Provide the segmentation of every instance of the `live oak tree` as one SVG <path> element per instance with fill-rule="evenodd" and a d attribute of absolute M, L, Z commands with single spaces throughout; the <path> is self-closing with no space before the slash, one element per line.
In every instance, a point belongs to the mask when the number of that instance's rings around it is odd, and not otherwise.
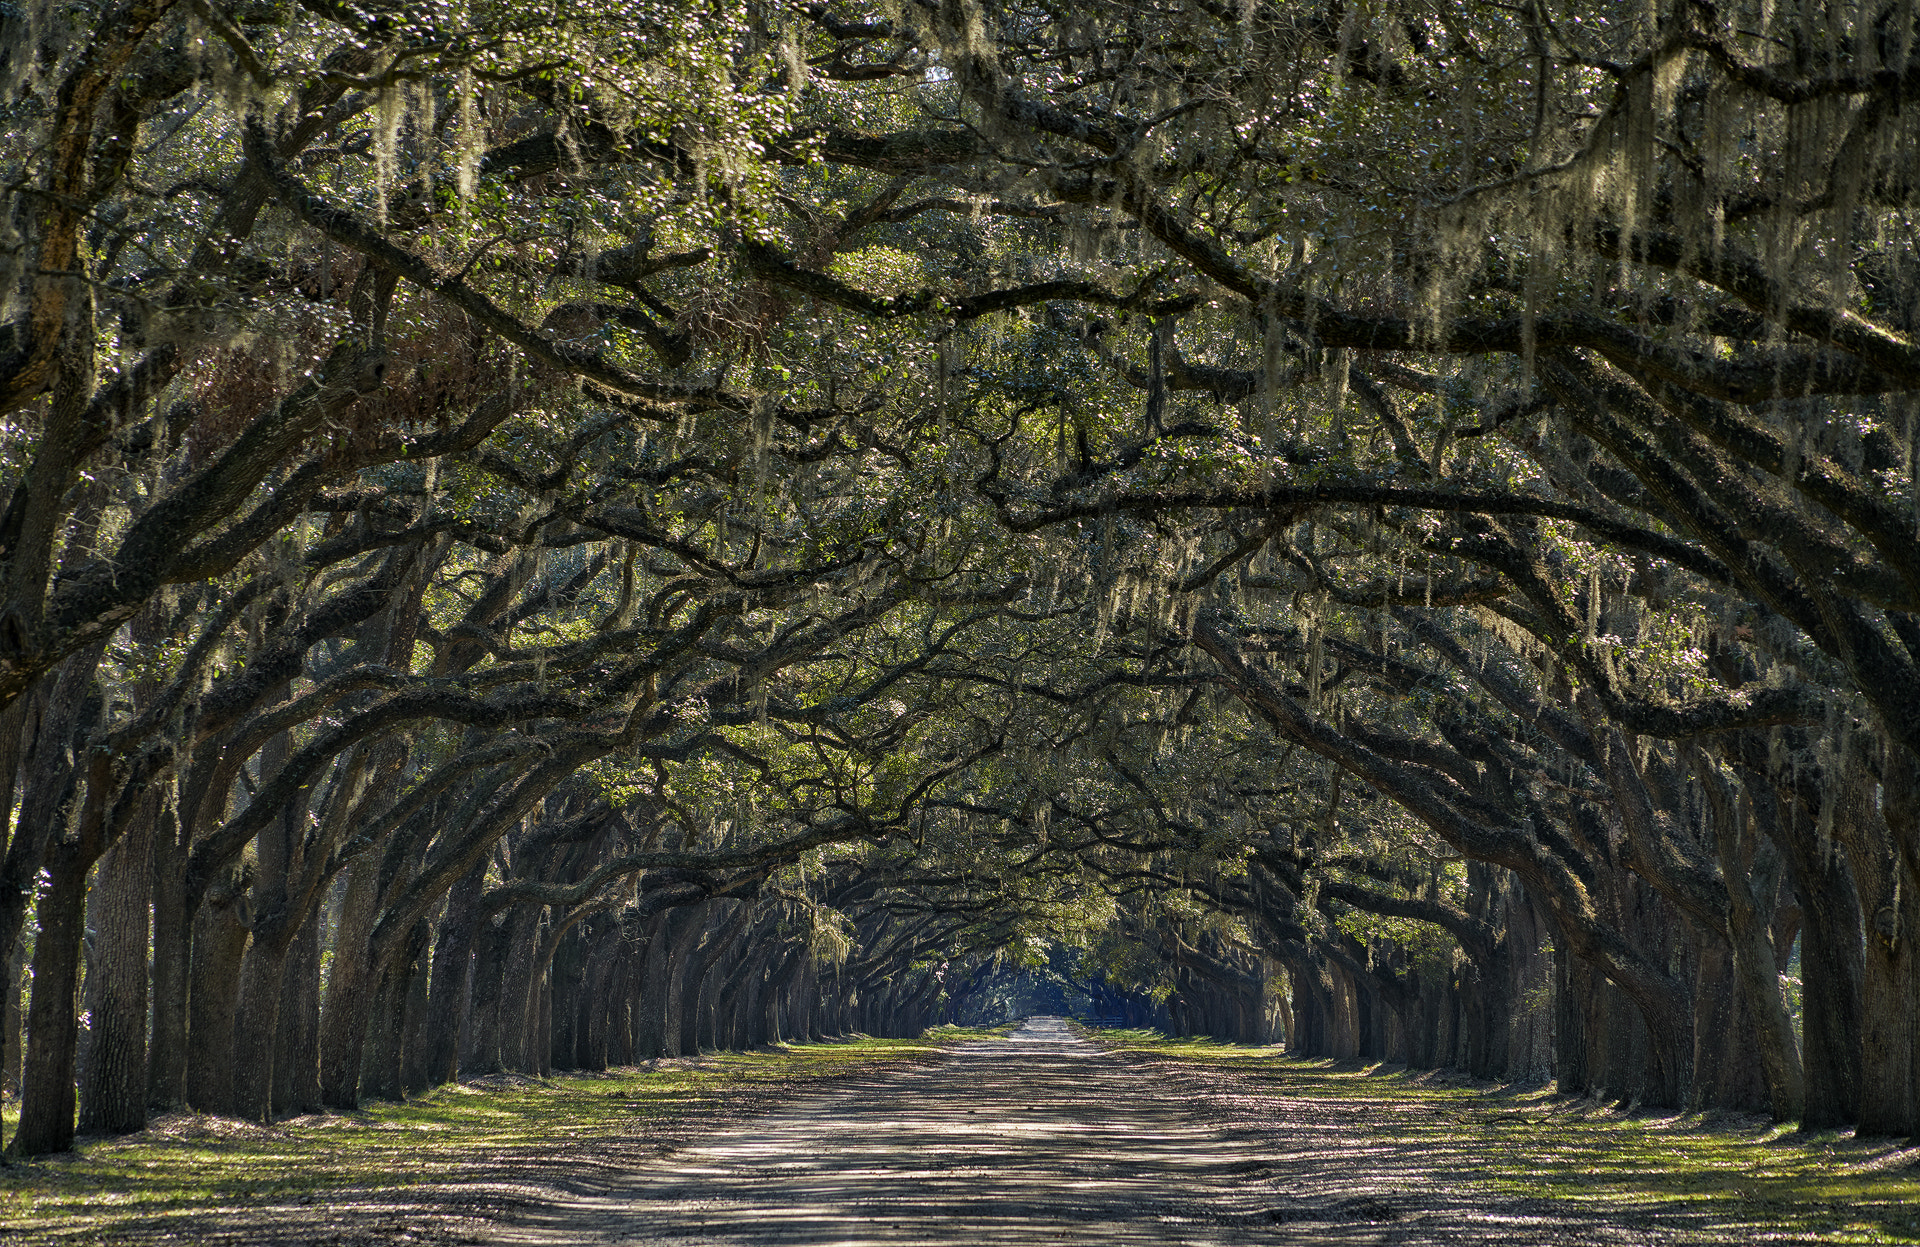
<path fill-rule="evenodd" d="M 1127 343 L 1106 319 L 1060 317 L 1048 327 L 1140 390 L 1135 441 L 1100 456 L 1075 429 L 1080 471 L 1000 484 L 1003 455 L 986 482 L 1015 531 L 1209 512 L 1219 518 L 1176 584 L 1197 589 L 1303 521 L 1346 511 L 1347 538 L 1375 556 L 1371 581 L 1331 583 L 1312 548 L 1300 591 L 1390 609 L 1386 580 L 1455 578 L 1567 684 L 1561 739 L 1603 787 L 1638 876 L 1691 921 L 1724 928 L 1742 980 L 1764 996 L 1758 918 L 1716 879 L 1714 842 L 1759 817 L 1792 865 L 1807 932 L 1814 1120 L 1863 1116 L 1879 1130 L 1911 1127 L 1912 1020 L 1898 907 L 1848 898 L 1903 890 L 1912 772 L 1912 626 L 1901 567 L 1912 555 L 1911 276 L 1905 247 L 1912 125 L 1885 95 L 1906 81 L 1912 14 L 1900 9 L 1819 18 L 1875 37 L 1842 53 L 1808 13 L 1760 19 L 1683 6 L 1640 25 L 1572 27 L 1541 10 L 1451 28 L 1412 12 L 1323 19 L 1196 8 L 1180 15 L 906 12 L 885 32 L 934 46 L 994 168 L 1020 167 L 1034 199 L 1077 223 L 1158 279 L 1163 295 Z M 1563 936 L 1633 997 L 1652 1035 L 1661 1098 L 1687 1095 L 1694 1061 L 1689 992 L 1658 965 L 1637 967 L 1592 919 L 1593 889 L 1571 862 L 1546 865 L 1542 822 L 1520 803 L 1466 820 L 1428 776 L 1354 752 L 1360 735 L 1264 691 L 1204 619 L 1193 635 L 1275 726 L 1413 808 L 1457 849 L 1517 871 L 1562 905 Z M 1167 408 L 1185 392 L 1243 405 L 1243 462 L 1196 457 L 1149 474 L 1140 442 L 1205 434 Z M 1737 770 L 1749 804 L 1785 817 L 1733 811 L 1704 842 L 1680 818 L 1690 782 L 1713 788 Z M 1643 634 L 1645 613 L 1691 601 L 1691 645 Z M 1652 780 L 1632 738 L 1707 743 Z M 1791 1063 L 1774 1043 L 1776 1110 L 1798 1111 Z M 1636 656 L 1635 647 L 1698 655 L 1699 676 Z M 1876 998 L 1874 1034 L 1859 1034 L 1861 990 Z M 1305 380 L 1323 392 L 1311 403 L 1275 401 Z M 1875 914 L 1875 938 L 1862 940 L 1856 903 Z M 1498 690 L 1534 719 L 1525 689 Z M 943 156 L 969 138 L 947 129 Z"/>
<path fill-rule="evenodd" d="M 32 915 L 33 976 L 19 1149 L 62 1148 L 82 1124 L 120 1131 L 180 1102 L 257 1117 L 421 1089 L 464 1071 L 602 1064 L 670 1050 L 936 1021 L 1039 938 L 1080 945 L 1127 1006 L 1187 1029 L 1395 1059 L 1899 1134 L 1920 1126 L 1920 993 L 1905 915 L 1920 860 L 1919 594 L 1911 5 L 1667 6 L 1629 14 L 1562 6 L 900 3 L 466 10 L 139 4 L 8 17 L 8 290 L 0 348 L 8 492 L 0 522 L 0 781 L 9 787 L 0 952 L 16 955 Z M 1779 977 L 1796 954 L 1805 985 L 1799 1024 Z"/>

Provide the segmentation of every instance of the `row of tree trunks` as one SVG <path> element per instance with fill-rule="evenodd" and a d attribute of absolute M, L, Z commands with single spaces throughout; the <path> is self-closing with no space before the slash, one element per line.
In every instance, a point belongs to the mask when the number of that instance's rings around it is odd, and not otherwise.
<path fill-rule="evenodd" d="M 1420 1068 L 1454 1066 L 1491 1080 L 1553 1081 L 1564 1092 L 1655 1103 L 1666 1087 L 1650 1033 L 1635 1002 L 1554 935 L 1552 921 L 1523 891 L 1508 883 L 1498 917 L 1504 930 L 1497 956 L 1482 966 L 1461 961 L 1450 971 L 1377 963 L 1356 948 L 1350 952 L 1296 944 L 1278 951 L 1284 966 L 1292 1021 L 1287 1041 L 1301 1055 L 1401 1063 Z M 1771 1101 L 1758 1052 L 1760 1030 L 1727 943 L 1700 934 L 1635 877 L 1622 877 L 1615 916 L 1640 944 L 1679 966 L 1692 985 L 1692 1107 L 1766 1111 Z M 1769 942 L 1765 974 L 1776 974 Z"/>
<path fill-rule="evenodd" d="M 365 940 L 366 911 L 419 864 L 367 855 L 269 958 L 260 954 L 259 887 L 238 873 L 208 890 L 194 921 L 188 972 L 165 973 L 160 928 L 154 927 L 151 965 L 141 932 L 167 821 L 151 809 L 95 865 L 59 846 L 35 913 L 45 953 L 71 948 L 73 964 L 37 957 L 27 1030 L 80 1057 L 64 1071 L 29 1043 L 27 1068 L 53 1070 L 81 1092 L 82 1130 L 109 1132 L 138 1128 L 155 1089 L 178 1078 L 187 1104 L 212 1108 L 250 1100 L 221 1051 L 270 1053 L 252 1073 L 273 1114 L 299 1113 L 327 1102 L 326 1071 L 357 1055 L 350 1095 L 397 1098 L 463 1075 L 579 1069 L 842 1033 L 909 1034 L 943 1018 L 950 996 L 935 975 L 908 973 L 900 956 L 825 965 L 768 910 L 725 896 L 632 916 L 538 904 L 486 907 L 484 862 L 470 869 L 374 976 L 336 954 Z M 1168 1016 L 1175 1030 L 1238 1042 L 1286 1041 L 1304 1055 L 1462 1068 L 1487 1079 L 1555 1079 L 1563 1091 L 1653 1102 L 1670 1088 L 1641 1006 L 1558 936 L 1553 916 L 1512 875 L 1475 865 L 1469 903 L 1504 932 L 1492 954 L 1437 970 L 1349 940 L 1279 948 L 1273 958 L 1182 950 Z M 1819 938 L 1834 898 L 1852 896 L 1847 863 L 1837 851 L 1820 860 L 1783 852 L 1774 888 L 1748 926 L 1767 935 L 1748 955 L 1768 958 L 1761 972 L 1775 975 L 1798 934 L 1810 1002 L 1838 995 L 1852 1004 L 1851 1023 L 1807 1010 L 1808 1104 L 1837 1104 L 1837 1088 L 1893 1125 L 1907 1109 L 1914 1056 L 1901 1030 L 1871 1019 L 1896 1017 L 1911 969 L 1900 941 L 1853 947 L 1853 958 L 1823 959 Z M 1604 890 L 1610 921 L 1690 983 L 1692 1106 L 1766 1109 L 1758 1020 L 1734 945 L 1685 921 L 1646 881 L 1621 871 Z M 149 993 L 155 1018 L 168 1006 L 162 992 L 184 995 L 188 1047 L 177 1076 L 159 1067 L 165 1051 L 141 1043 Z M 27 1142 L 47 1146 L 71 1137 L 75 1099 L 32 1099 Z M 335 953 L 327 1005 L 338 1030 L 354 992 L 362 995 L 358 1041 L 330 1039 L 321 1018 L 320 966 L 329 931 Z M 76 1019 L 82 923 L 115 935 L 88 945 L 85 1036 L 61 1031 L 62 1018 Z M 1846 888 L 1797 885 L 1816 864 Z M 857 948 L 885 946 L 890 928 L 862 929 Z M 1804 838 L 1771 832 L 1763 843 L 1804 849 Z M 1860 1102 L 1863 1068 L 1888 1072 Z M 279 963 L 256 984 L 251 969 Z M 1856 832 L 1847 853 L 1872 844 Z"/>
<path fill-rule="evenodd" d="M 355 908 L 366 903 L 351 877 L 278 953 L 271 1031 L 243 1034 L 243 1018 L 259 1027 L 267 1013 L 247 1010 L 249 966 L 264 966 L 246 917 L 250 891 L 239 880 L 210 892 L 195 921 L 186 1032 L 210 1041 L 191 1045 L 182 1079 L 187 1104 L 234 1102 L 236 1071 L 215 1054 L 245 1046 L 272 1055 L 252 1074 L 278 1115 L 308 1112 L 325 1102 L 324 1072 L 358 1050 L 357 1095 L 396 1099 L 454 1079 L 495 1073 L 590 1069 L 717 1048 L 741 1049 L 845 1033 L 917 1035 L 943 1010 L 943 985 L 935 976 L 902 977 L 892 965 L 857 974 L 848 966 L 821 967 L 813 951 L 747 902 L 719 897 L 628 920 L 609 913 L 545 940 L 553 917 L 543 906 L 513 906 L 491 923 L 478 919 L 479 871 L 465 875 L 434 922 L 418 922 L 405 950 L 377 979 L 342 971 L 337 953 L 329 990 L 358 991 L 365 996 L 362 1042 L 328 1051 L 320 1013 L 323 931 L 331 927 L 337 950 L 356 936 Z M 132 864 L 147 846 L 126 838 L 100 866 L 90 899 L 84 866 L 55 870 L 36 907 L 45 950 L 71 949 L 71 964 L 36 956 L 36 1008 L 25 1020 L 36 1044 L 57 1045 L 64 1037 L 84 1068 L 65 1072 L 68 1097 L 31 1099 L 27 1140 L 49 1146 L 73 1133 L 76 1084 L 87 1091 L 85 1130 L 104 1133 L 134 1129 L 146 1119 L 151 1072 L 138 1026 L 111 1026 L 108 1017 L 139 1018 L 145 1002 L 114 994 L 149 982 L 147 948 L 95 943 L 86 970 L 93 1023 L 84 1046 L 57 1028 L 62 1019 L 79 1026 L 71 997 L 82 971 L 80 928 L 88 913 L 144 896 Z M 336 1029 L 349 1005 L 327 1001 Z M 109 1119 L 108 1109 L 130 1105 L 132 1118 Z"/>

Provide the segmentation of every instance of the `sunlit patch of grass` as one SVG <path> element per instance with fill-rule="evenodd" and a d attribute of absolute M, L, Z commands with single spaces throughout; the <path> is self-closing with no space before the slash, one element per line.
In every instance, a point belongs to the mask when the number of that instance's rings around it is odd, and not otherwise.
<path fill-rule="evenodd" d="M 1284 1050 L 1283 1045 L 1258 1046 L 1229 1043 L 1203 1036 L 1175 1037 L 1151 1028 L 1090 1028 L 1076 1025 L 1075 1029 L 1081 1034 L 1111 1045 L 1152 1051 L 1172 1055 L 1198 1057 L 1213 1060 L 1240 1061 L 1281 1054 Z"/>
<path fill-rule="evenodd" d="M 1920 1242 L 1920 1152 L 1887 1139 L 1857 1139 L 1837 1132 L 1793 1133 L 1754 1119 L 1704 1118 L 1698 1115 L 1631 1115 L 1586 1101 L 1551 1098 L 1545 1092 L 1520 1100 L 1511 1138 L 1489 1144 L 1490 1175 L 1503 1184 L 1573 1203 L 1603 1207 L 1612 1203 L 1663 1204 L 1674 1210 L 1695 1212 L 1741 1237 L 1824 1242 Z"/>
<path fill-rule="evenodd" d="M 931 1028 L 925 1033 L 925 1037 L 943 1040 L 962 1040 L 1002 1037 L 1017 1029 L 1020 1023 L 1008 1022 L 991 1026 L 966 1027 L 950 1023 L 942 1023 Z"/>
<path fill-rule="evenodd" d="M 1234 1070 L 1276 1096 L 1354 1101 L 1373 1106 L 1420 1106 L 1417 1113 L 1374 1113 L 1367 1116 L 1369 1141 L 1404 1145 L 1426 1157 L 1449 1161 L 1497 1193 L 1547 1199 L 1600 1214 L 1632 1211 L 1683 1228 L 1703 1228 L 1725 1241 L 1840 1243 L 1920 1243 L 1920 1150 L 1890 1139 L 1854 1139 L 1850 1132 L 1802 1132 L 1752 1116 L 1639 1112 L 1556 1094 L 1549 1088 L 1497 1088 L 1465 1082 L 1454 1073 L 1285 1056 L 1280 1049 L 1171 1037 L 1149 1030 L 1098 1030 L 1089 1036 L 1114 1047 Z"/>
<path fill-rule="evenodd" d="M 988 1031 L 942 1027 L 919 1039 L 853 1038 L 670 1060 L 598 1074 L 561 1074 L 545 1080 L 507 1077 L 446 1086 L 405 1103 L 374 1103 L 356 1112 L 308 1116 L 266 1127 L 192 1113 L 169 1115 L 142 1133 L 118 1139 L 84 1140 L 73 1153 L 0 1168 L 0 1224 L 11 1231 L 80 1242 L 111 1240 L 117 1230 L 224 1208 L 297 1209 L 323 1205 L 338 1192 L 393 1191 L 460 1181 L 462 1170 L 478 1159 L 544 1155 L 560 1148 L 665 1131 L 702 1109 L 722 1108 L 743 1094 L 805 1089 L 808 1084 L 866 1068 L 927 1057 Z"/>

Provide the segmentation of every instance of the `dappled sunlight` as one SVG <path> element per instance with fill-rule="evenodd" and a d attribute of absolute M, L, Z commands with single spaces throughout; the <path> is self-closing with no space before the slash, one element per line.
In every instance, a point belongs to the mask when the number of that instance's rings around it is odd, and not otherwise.
<path fill-rule="evenodd" d="M 483 1079 L 443 1086 L 406 1103 L 374 1103 L 354 1112 L 313 1114 L 265 1126 L 213 1115 L 180 1113 L 158 1117 L 138 1135 L 83 1141 L 75 1152 L 0 1169 L 0 1240 L 8 1244 L 127 1243 L 263 1244 L 431 1242 L 478 1243 L 492 1222 L 564 1196 L 608 1189 L 628 1177 L 635 1166 L 726 1123 L 791 1102 L 792 1096 L 906 1060 L 923 1060 L 942 1050 L 939 1042 L 858 1038 L 752 1052 L 672 1059 L 601 1073 Z M 941 1037 L 948 1044 L 969 1037 L 957 1029 Z"/>
<path fill-rule="evenodd" d="M 1040 1018 L 1001 1039 L 960 1047 L 944 1064 L 875 1077 L 698 1145 L 637 1173 L 621 1189 L 537 1212 L 503 1240 L 516 1243 L 791 1244 L 1114 1243 L 1398 1243 L 1471 1241 L 1642 1242 L 1645 1231 L 1600 1218 L 1569 1217 L 1434 1177 L 1431 1154 L 1409 1149 L 1397 1133 L 1375 1137 L 1366 1119 L 1309 1099 L 1278 1103 L 1204 1081 L 1205 1071 L 1107 1050 L 1078 1037 L 1059 1019 Z M 1393 1116 L 1422 1112 L 1414 1103 Z"/>
<path fill-rule="evenodd" d="M 1491 1088 L 1464 1082 L 1450 1071 L 1389 1071 L 1327 1061 L 1256 1055 L 1261 1050 L 1222 1044 L 1205 1050 L 1151 1033 L 1109 1033 L 1105 1036 L 1170 1071 L 1206 1066 L 1231 1072 L 1242 1095 L 1232 1127 L 1271 1134 L 1276 1162 L 1290 1163 L 1295 1174 L 1316 1163 L 1359 1179 L 1370 1165 L 1420 1175 L 1435 1188 L 1475 1192 L 1491 1206 L 1507 1205 L 1641 1227 L 1646 1240 L 1723 1242 L 1920 1241 L 1920 1151 L 1892 1139 L 1854 1139 L 1849 1132 L 1800 1133 L 1753 1115 L 1632 1112 L 1590 1099 L 1556 1096 L 1544 1087 Z"/>
<path fill-rule="evenodd" d="M 893 1244 L 1361 1244 L 1897 1242 L 1920 1239 L 1920 1153 L 1895 1141 L 1788 1132 L 1762 1119 L 1724 1114 L 1645 1114 L 1531 1087 L 1490 1088 L 1449 1073 L 1290 1057 L 1278 1049 L 1169 1038 L 1150 1031 L 1103 1031 L 1090 1042 L 1056 1019 L 1036 1019 L 1005 1037 L 946 1036 L 946 1044 L 860 1039 L 487 1087 L 450 1085 L 412 1102 L 260 1126 L 185 1113 L 161 1119 L 146 1133 L 0 1173 L 0 1224 L 15 1243 L 436 1244 Z"/>

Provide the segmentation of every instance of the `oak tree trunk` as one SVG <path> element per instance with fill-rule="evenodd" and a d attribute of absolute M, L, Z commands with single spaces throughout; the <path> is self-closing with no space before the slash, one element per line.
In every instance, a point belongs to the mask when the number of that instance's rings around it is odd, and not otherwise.
<path fill-rule="evenodd" d="M 69 1150 L 75 1135 L 75 1063 L 79 1024 L 77 1005 L 87 877 L 92 861 L 72 844 L 58 844 L 47 854 L 49 879 L 35 902 L 36 928 L 31 998 L 28 1013 L 20 1119 L 11 1149 L 24 1156 Z"/>
<path fill-rule="evenodd" d="M 148 923 L 152 870 L 152 820 L 143 812 L 102 858 L 88 903 L 92 941 L 87 976 L 89 1030 L 80 1091 L 80 1130 L 91 1133 L 125 1134 L 144 1128 L 147 1119 Z"/>

